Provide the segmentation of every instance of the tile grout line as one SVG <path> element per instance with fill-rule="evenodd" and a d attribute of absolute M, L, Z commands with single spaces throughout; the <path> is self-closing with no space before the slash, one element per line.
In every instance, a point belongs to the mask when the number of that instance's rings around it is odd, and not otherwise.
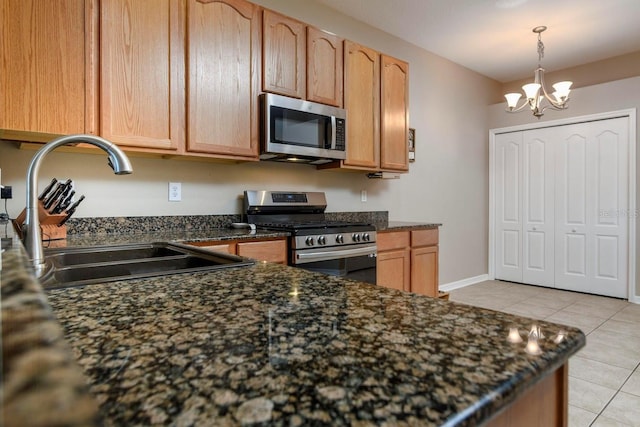
<path fill-rule="evenodd" d="M 632 375 L 637 371 L 640 366 L 640 361 L 621 385 L 616 391 L 612 397 L 608 401 L 604 406 L 602 409 L 596 416 L 590 425 L 591 427 L 596 422 L 599 417 L 603 414 L 606 409 L 620 392 L 622 391 L 622 389 Z M 623 423 L 617 420 L 614 420 L 624 425 L 628 425 L 625 423 Z"/>

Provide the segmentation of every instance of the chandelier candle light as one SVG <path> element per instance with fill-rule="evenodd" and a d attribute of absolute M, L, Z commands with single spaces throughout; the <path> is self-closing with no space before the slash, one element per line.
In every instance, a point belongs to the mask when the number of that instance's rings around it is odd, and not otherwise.
<path fill-rule="evenodd" d="M 533 32 L 538 34 L 538 41 L 537 45 L 538 57 L 538 66 L 535 71 L 534 76 L 534 82 L 527 84 L 522 87 L 525 93 L 526 101 L 519 108 L 517 105 L 522 93 L 509 93 L 505 95 L 508 107 L 506 112 L 520 112 L 525 106 L 529 105 L 534 115 L 539 119 L 547 108 L 558 110 L 566 109 L 569 98 L 570 88 L 573 82 L 569 81 L 558 82 L 552 85 L 555 91 L 552 93 L 553 99 L 548 93 L 544 85 L 544 74 L 545 70 L 541 67 L 541 60 L 544 56 L 544 45 L 541 40 L 541 33 L 547 29 L 546 25 L 533 28 Z M 542 103 L 546 99 L 549 104 L 543 106 Z"/>

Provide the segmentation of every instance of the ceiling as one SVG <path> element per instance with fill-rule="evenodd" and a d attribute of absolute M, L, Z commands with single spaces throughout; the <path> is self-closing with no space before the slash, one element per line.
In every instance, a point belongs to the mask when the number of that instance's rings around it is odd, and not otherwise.
<path fill-rule="evenodd" d="M 491 78 L 503 82 L 507 82 L 532 76 L 537 63 L 537 36 L 531 30 L 543 24 L 549 28 L 541 35 L 545 48 L 542 66 L 548 71 L 558 70 L 640 50 L 640 0 L 317 0 L 317 1 L 356 19 L 378 28 Z"/>

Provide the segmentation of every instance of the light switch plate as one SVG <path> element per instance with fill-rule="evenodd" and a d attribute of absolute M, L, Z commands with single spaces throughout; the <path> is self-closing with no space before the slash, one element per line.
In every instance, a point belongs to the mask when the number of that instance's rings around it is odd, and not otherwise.
<path fill-rule="evenodd" d="M 181 201 L 181 183 L 169 182 L 169 191 L 168 200 L 171 201 Z"/>

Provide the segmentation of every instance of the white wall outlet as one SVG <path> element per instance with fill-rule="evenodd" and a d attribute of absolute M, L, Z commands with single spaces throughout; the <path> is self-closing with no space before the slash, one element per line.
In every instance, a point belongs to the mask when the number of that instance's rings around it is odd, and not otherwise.
<path fill-rule="evenodd" d="M 361 202 L 366 202 L 367 200 L 367 191 L 365 190 L 361 190 Z"/>
<path fill-rule="evenodd" d="M 169 182 L 169 191 L 168 200 L 171 201 L 181 201 L 181 183 Z"/>

